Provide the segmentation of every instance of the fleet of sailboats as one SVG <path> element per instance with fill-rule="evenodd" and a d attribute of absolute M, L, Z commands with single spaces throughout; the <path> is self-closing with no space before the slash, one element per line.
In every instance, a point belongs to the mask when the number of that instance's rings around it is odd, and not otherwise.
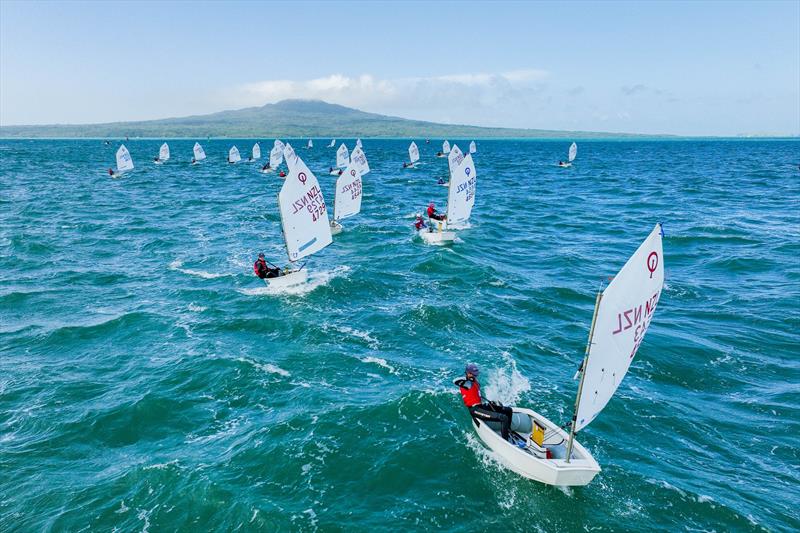
<path fill-rule="evenodd" d="M 664 282 L 663 229 L 658 223 L 609 284 L 597 294 L 585 353 L 576 377 L 580 377 L 572 418 L 568 426 L 560 426 L 529 408 L 514 406 L 510 436 L 504 440 L 499 424 L 472 417 L 473 427 L 480 438 L 508 468 L 525 477 L 550 485 L 577 486 L 588 484 L 602 470 L 593 456 L 576 438 L 602 411 L 611 400 L 628 371 L 649 327 L 660 298 Z M 344 230 L 341 221 L 360 213 L 363 195 L 363 176 L 371 171 L 359 138 L 351 153 L 343 142 L 337 150 L 333 217 L 329 220 L 327 205 L 317 178 L 289 144 L 276 139 L 263 172 L 275 171 L 285 160 L 289 172 L 278 194 L 278 207 L 289 266 L 274 271 L 264 280 L 269 287 L 286 287 L 305 283 L 308 279 L 307 263 L 297 264 L 332 244 L 332 236 Z M 429 244 L 442 244 L 454 241 L 457 230 L 467 228 L 476 199 L 477 173 L 472 155 L 476 152 L 475 141 L 470 142 L 468 154 L 444 140 L 441 153 L 447 154 L 449 175 L 446 215 L 444 220 L 429 219 L 429 227 L 419 230 L 420 239 Z M 135 168 L 130 152 L 122 143 L 116 153 L 116 171 L 108 169 L 115 179 Z M 193 147 L 193 165 L 206 160 L 206 152 L 197 141 Z M 170 159 L 170 150 L 166 141 L 160 147 L 156 163 L 162 164 Z M 410 166 L 419 161 L 419 149 L 413 140 L 408 149 Z M 235 163 L 241 160 L 237 146 L 231 146 L 227 162 Z M 561 166 L 569 166 L 578 154 L 574 141 L 569 148 L 567 162 Z M 260 143 L 256 142 L 252 149 L 252 160 L 261 159 Z M 335 138 L 328 147 L 335 147 Z"/>

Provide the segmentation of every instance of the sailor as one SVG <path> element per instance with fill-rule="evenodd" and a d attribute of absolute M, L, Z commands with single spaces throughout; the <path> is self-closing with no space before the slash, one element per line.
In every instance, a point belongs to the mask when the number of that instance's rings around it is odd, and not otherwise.
<path fill-rule="evenodd" d="M 558 164 L 559 167 L 563 167 L 566 166 L 564 162 L 563 161 L 559 161 Z"/>
<path fill-rule="evenodd" d="M 262 166 L 262 171 L 270 170 L 270 165 L 268 161 L 266 164 Z"/>
<path fill-rule="evenodd" d="M 439 214 L 436 210 L 433 202 L 430 202 L 427 210 L 427 214 L 430 219 L 438 220 L 441 221 L 446 219 L 446 215 Z"/>
<path fill-rule="evenodd" d="M 436 157 L 441 157 L 443 156 L 443 152 L 439 151 L 438 153 L 437 151 Z"/>
<path fill-rule="evenodd" d="M 416 230 L 421 230 L 427 227 L 427 226 L 424 221 L 422 215 L 418 213 L 417 215 L 416 213 L 416 219 L 414 225 Z"/>
<path fill-rule="evenodd" d="M 437 182 L 437 184 L 442 185 L 444 185 L 446 183 L 444 179 L 445 178 L 440 177 Z"/>
<path fill-rule="evenodd" d="M 112 168 L 109 168 L 108 170 L 109 176 L 114 176 L 114 172 Z"/>
<path fill-rule="evenodd" d="M 266 262 L 265 257 L 263 253 L 259 253 L 258 258 L 254 264 L 253 268 L 255 273 L 260 279 L 280 277 L 280 268 L 270 268 Z"/>
<path fill-rule="evenodd" d="M 193 156 L 191 163 L 192 164 L 196 164 L 196 160 Z"/>
<path fill-rule="evenodd" d="M 154 162 L 158 163 L 160 161 L 159 157 L 155 157 L 154 160 Z"/>
<path fill-rule="evenodd" d="M 411 164 L 405 162 L 404 161 L 402 169 L 403 167 L 403 169 L 407 168 L 411 166 Z"/>
<path fill-rule="evenodd" d="M 477 377 L 479 373 L 478 366 L 470 362 L 465 369 L 465 378 L 459 378 L 455 382 L 459 387 L 463 402 L 470 412 L 472 416 L 480 420 L 499 422 L 501 425 L 501 434 L 504 439 L 508 439 L 513 409 L 496 402 L 483 402 Z"/>
<path fill-rule="evenodd" d="M 286 177 L 286 173 L 282 170 L 281 172 L 280 170 L 279 177 L 285 178 L 283 177 Z"/>

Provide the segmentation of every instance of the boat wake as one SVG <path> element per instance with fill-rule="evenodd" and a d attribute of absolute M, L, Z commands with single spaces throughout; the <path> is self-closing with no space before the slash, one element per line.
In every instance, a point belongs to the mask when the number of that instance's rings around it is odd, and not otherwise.
<path fill-rule="evenodd" d="M 522 394 L 531 390 L 531 386 L 529 380 L 518 371 L 516 362 L 510 354 L 511 353 L 503 351 L 501 355 L 505 363 L 504 367 L 492 369 L 487 372 L 487 379 L 485 387 L 488 398 L 502 403 L 505 405 L 516 405 L 519 401 Z"/>
<path fill-rule="evenodd" d="M 169 268 L 172 270 L 178 271 L 188 275 L 199 277 L 205 279 L 214 279 L 222 277 L 230 276 L 232 274 L 224 273 L 211 273 L 204 271 L 199 270 L 187 269 L 182 268 L 183 262 L 179 260 L 175 260 L 169 264 Z"/>
<path fill-rule="evenodd" d="M 326 285 L 332 280 L 338 277 L 345 276 L 350 269 L 348 266 L 340 266 L 330 270 L 310 273 L 308 282 L 296 285 L 283 287 L 278 287 L 266 286 L 253 288 L 237 289 L 242 294 L 252 296 L 269 296 L 282 295 L 303 296 L 322 286 Z"/>

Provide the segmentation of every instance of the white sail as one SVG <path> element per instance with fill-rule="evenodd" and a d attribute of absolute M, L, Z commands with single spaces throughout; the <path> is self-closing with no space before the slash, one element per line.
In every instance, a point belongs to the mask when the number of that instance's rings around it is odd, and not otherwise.
<path fill-rule="evenodd" d="M 418 148 L 415 142 L 414 143 L 413 140 L 408 149 L 409 157 L 412 164 L 418 161 L 419 159 L 419 153 Z"/>
<path fill-rule="evenodd" d="M 359 137 L 356 141 L 355 146 L 359 148 L 363 148 L 362 142 L 360 138 Z"/>
<path fill-rule="evenodd" d="M 167 143 L 163 143 L 160 148 L 159 153 L 159 157 L 158 157 L 160 161 L 167 161 L 170 157 L 170 152 L 169 147 Z"/>
<path fill-rule="evenodd" d="M 279 149 L 282 153 L 285 147 L 285 144 L 281 141 L 277 139 L 274 142 L 274 147 L 279 148 Z"/>
<path fill-rule="evenodd" d="M 469 147 L 469 153 L 472 154 L 477 152 L 476 144 L 475 141 L 471 141 Z"/>
<path fill-rule="evenodd" d="M 261 151 L 260 144 L 256 142 L 253 146 L 252 151 L 252 159 L 256 160 L 261 158 Z"/>
<path fill-rule="evenodd" d="M 241 158 L 241 157 L 237 147 L 235 146 L 234 146 L 230 148 L 229 152 L 228 161 L 232 163 L 240 162 Z"/>
<path fill-rule="evenodd" d="M 451 176 L 453 172 L 453 166 L 454 162 L 459 164 L 463 161 L 464 157 L 463 153 L 456 144 L 454 144 L 448 157 L 448 164 Z"/>
<path fill-rule="evenodd" d="M 300 158 L 294 155 L 294 163 L 290 165 L 289 173 L 278 195 L 278 199 L 284 236 L 289 260 L 296 261 L 317 252 L 332 242 L 329 220 L 324 199 L 317 179 Z M 285 154 L 288 163 L 290 157 Z"/>
<path fill-rule="evenodd" d="M 337 151 L 336 166 L 340 168 L 346 167 L 349 163 L 349 152 L 345 144 L 343 142 Z"/>
<path fill-rule="evenodd" d="M 282 163 L 283 159 L 283 148 L 276 145 L 271 149 L 270 154 L 270 159 L 269 163 L 270 167 L 274 169 L 278 167 Z"/>
<path fill-rule="evenodd" d="M 206 155 L 203 148 L 202 147 L 198 142 L 196 142 L 193 148 L 194 157 L 195 161 L 201 161 L 206 159 Z"/>
<path fill-rule="evenodd" d="M 327 146 L 330 148 L 334 147 L 336 142 L 336 139 L 332 139 L 329 145 Z"/>
<path fill-rule="evenodd" d="M 296 154 L 294 149 L 289 143 L 285 143 L 283 151 L 283 156 L 286 162 L 288 170 L 291 170 L 299 158 Z"/>
<path fill-rule="evenodd" d="M 334 207 L 334 220 L 340 220 L 354 215 L 360 212 L 361 207 L 362 189 L 362 178 L 360 172 L 356 169 L 354 165 L 349 165 L 336 181 L 336 191 Z"/>
<path fill-rule="evenodd" d="M 475 201 L 477 174 L 471 154 L 464 156 L 458 154 L 454 155 L 452 150 L 449 161 L 451 169 L 447 208 L 447 222 L 449 226 L 466 222 L 469 218 Z"/>
<path fill-rule="evenodd" d="M 443 142 L 442 151 L 445 154 L 449 154 L 450 150 L 451 152 L 451 147 L 449 142 L 446 140 Z"/>
<path fill-rule="evenodd" d="M 576 157 L 577 153 L 577 146 L 575 142 L 573 142 L 570 147 L 569 150 L 568 158 L 569 162 L 573 162 Z"/>
<path fill-rule="evenodd" d="M 310 138 L 308 141 L 307 148 L 313 148 L 313 142 Z"/>
<path fill-rule="evenodd" d="M 134 165 L 128 149 L 122 144 L 117 151 L 116 154 L 117 172 L 125 172 L 133 169 Z"/>
<path fill-rule="evenodd" d="M 576 432 L 588 425 L 604 408 L 625 376 L 647 330 L 660 297 L 664 279 L 664 267 L 661 224 L 657 224 L 651 233 L 630 258 L 603 292 L 598 306 L 591 345 L 584 370 L 583 382 L 576 419 Z"/>
<path fill-rule="evenodd" d="M 350 158 L 353 165 L 360 173 L 363 176 L 370 172 L 370 168 L 365 154 L 362 148 L 357 146 L 350 154 Z"/>

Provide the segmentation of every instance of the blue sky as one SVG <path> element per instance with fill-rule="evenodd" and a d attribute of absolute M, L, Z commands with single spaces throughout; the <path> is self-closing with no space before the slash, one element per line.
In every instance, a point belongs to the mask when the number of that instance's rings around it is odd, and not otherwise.
<path fill-rule="evenodd" d="M 387 2 L 241 2 L 0 2 L 0 124 L 84 123 L 183 116 L 258 105 L 292 97 L 317 98 L 370 111 L 418 119 L 494 126 L 697 135 L 800 134 L 800 2 L 594 2 L 544 3 L 522 2 Z"/>

